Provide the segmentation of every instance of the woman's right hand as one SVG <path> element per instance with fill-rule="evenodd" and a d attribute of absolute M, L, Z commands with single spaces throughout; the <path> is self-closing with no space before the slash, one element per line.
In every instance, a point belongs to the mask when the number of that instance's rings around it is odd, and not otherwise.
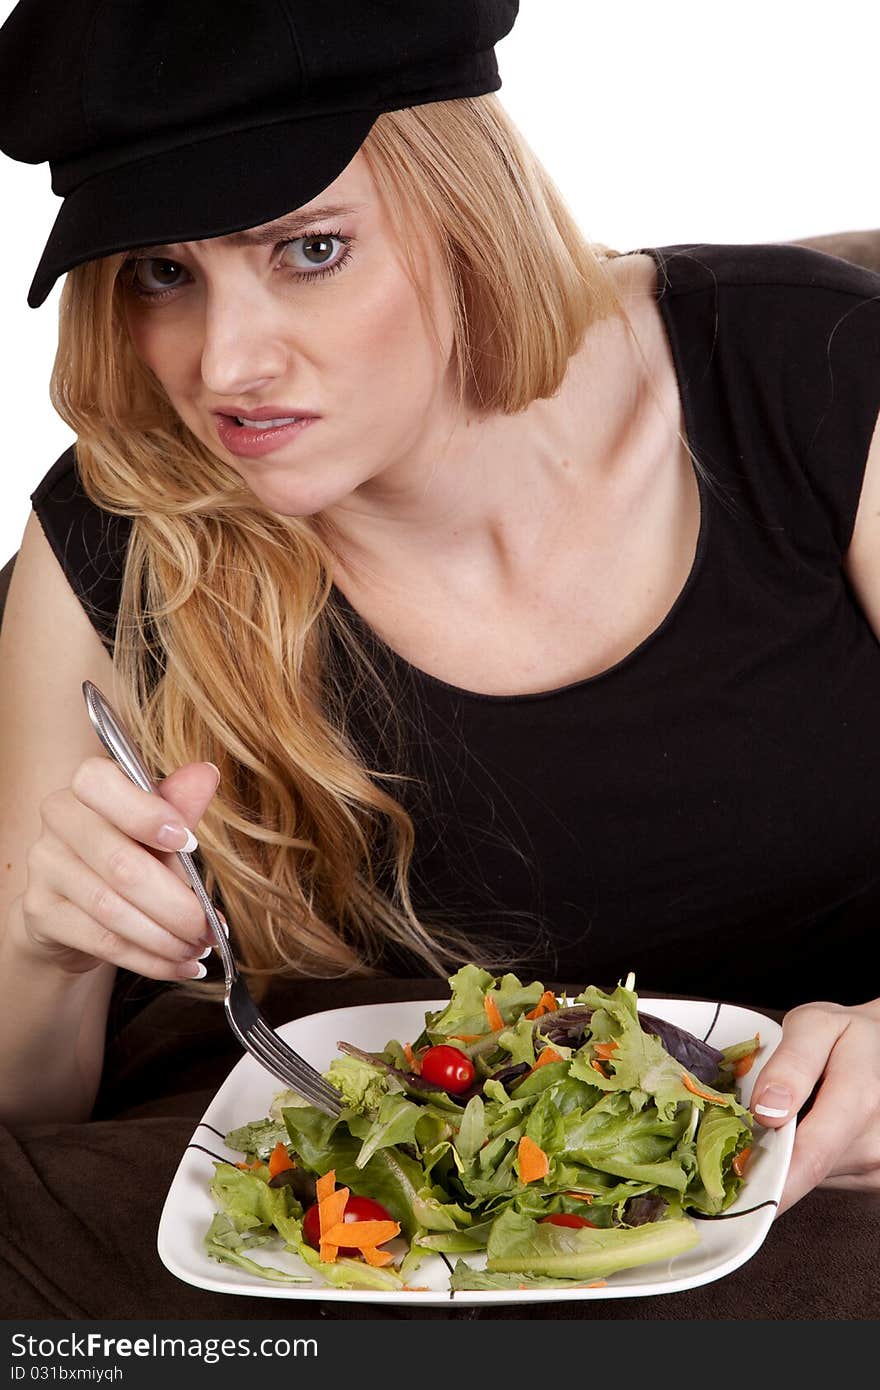
<path fill-rule="evenodd" d="M 187 763 L 164 780 L 155 794 L 138 789 L 113 760 L 95 755 L 82 761 L 67 787 L 49 794 L 40 805 L 42 832 L 27 854 L 27 886 L 19 901 L 27 948 L 73 975 L 87 972 L 106 962 L 155 980 L 193 979 L 201 974 L 198 959 L 215 938 L 174 850 L 185 847 L 183 832 L 171 840 L 165 827 L 196 828 L 216 791 L 219 776 L 211 763 Z"/>

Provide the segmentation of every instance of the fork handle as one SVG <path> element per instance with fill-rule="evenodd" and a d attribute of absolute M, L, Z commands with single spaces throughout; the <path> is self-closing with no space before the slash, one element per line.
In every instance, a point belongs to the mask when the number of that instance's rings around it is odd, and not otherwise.
<path fill-rule="evenodd" d="M 151 794 L 159 791 L 158 785 L 152 779 L 131 739 L 100 690 L 91 682 L 87 680 L 82 683 L 82 689 L 90 719 L 97 735 L 107 750 L 133 783 Z M 178 851 L 177 856 L 204 911 L 213 931 L 228 985 L 238 972 L 221 922 L 202 882 L 191 855 L 184 851 Z"/>

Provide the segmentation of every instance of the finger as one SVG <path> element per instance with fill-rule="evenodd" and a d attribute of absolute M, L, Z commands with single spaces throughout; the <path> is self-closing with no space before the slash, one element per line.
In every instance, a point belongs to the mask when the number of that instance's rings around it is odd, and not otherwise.
<path fill-rule="evenodd" d="M 210 935 L 204 911 L 188 883 L 183 881 L 147 849 L 71 797 L 60 794 L 43 802 L 44 834 L 32 850 L 32 867 L 58 895 L 76 902 L 82 910 L 111 927 L 123 920 L 123 903 L 128 909 L 127 922 L 150 920 L 190 947 Z"/>
<path fill-rule="evenodd" d="M 220 773 L 216 766 L 209 762 L 188 763 L 177 769 L 158 784 L 159 794 L 163 800 L 173 806 L 182 820 L 190 829 L 195 830 L 214 796 L 219 785 Z"/>
<path fill-rule="evenodd" d="M 848 1047 L 841 1041 L 827 1060 L 824 1081 L 819 1089 L 809 1114 L 798 1125 L 789 1170 L 777 1214 L 788 1209 L 827 1178 L 837 1165 L 853 1153 L 857 1140 L 872 1118 L 873 1105 L 854 1065 L 855 1054 L 863 1052 L 856 1040 Z"/>
<path fill-rule="evenodd" d="M 783 1039 L 755 1079 L 750 1107 L 757 1121 L 768 1127 L 779 1127 L 793 1117 L 805 1102 L 822 1075 L 834 1044 L 846 1028 L 847 1016 L 843 1007 L 827 1003 L 802 1006 L 786 1015 L 783 1024 Z"/>
<path fill-rule="evenodd" d="M 84 760 L 75 771 L 71 781 L 71 790 L 81 803 L 131 837 L 161 852 L 194 851 L 197 841 L 175 804 L 158 793 L 146 792 L 132 783 L 121 769 L 109 758 L 94 757 Z"/>
<path fill-rule="evenodd" d="M 206 968 L 192 952 L 182 955 L 179 941 L 168 946 L 160 939 L 161 950 L 150 949 L 156 938 L 156 929 L 150 930 L 151 923 L 130 937 L 105 926 L 69 899 L 56 898 L 55 902 L 42 910 L 40 914 L 51 934 L 53 944 L 71 948 L 148 978 L 171 981 L 205 978 Z"/>

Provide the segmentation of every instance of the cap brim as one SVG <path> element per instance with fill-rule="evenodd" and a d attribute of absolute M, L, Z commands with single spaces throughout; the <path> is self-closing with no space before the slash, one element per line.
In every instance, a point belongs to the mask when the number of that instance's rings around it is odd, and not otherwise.
<path fill-rule="evenodd" d="M 294 119 L 227 133 L 159 154 L 92 177 L 66 197 L 55 222 L 28 293 L 27 304 L 35 309 L 44 302 L 60 275 L 82 263 L 137 246 L 209 239 L 273 220 L 313 199 L 337 178 L 358 151 L 380 112 L 353 111 Z"/>

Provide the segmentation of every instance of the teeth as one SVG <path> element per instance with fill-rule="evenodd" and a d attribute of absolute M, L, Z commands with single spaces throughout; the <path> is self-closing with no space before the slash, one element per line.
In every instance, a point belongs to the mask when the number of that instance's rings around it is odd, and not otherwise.
<path fill-rule="evenodd" d="M 247 419 L 242 417 L 235 417 L 237 423 L 246 427 L 263 430 L 294 422 L 301 417 L 285 417 L 276 419 L 256 421 Z"/>

